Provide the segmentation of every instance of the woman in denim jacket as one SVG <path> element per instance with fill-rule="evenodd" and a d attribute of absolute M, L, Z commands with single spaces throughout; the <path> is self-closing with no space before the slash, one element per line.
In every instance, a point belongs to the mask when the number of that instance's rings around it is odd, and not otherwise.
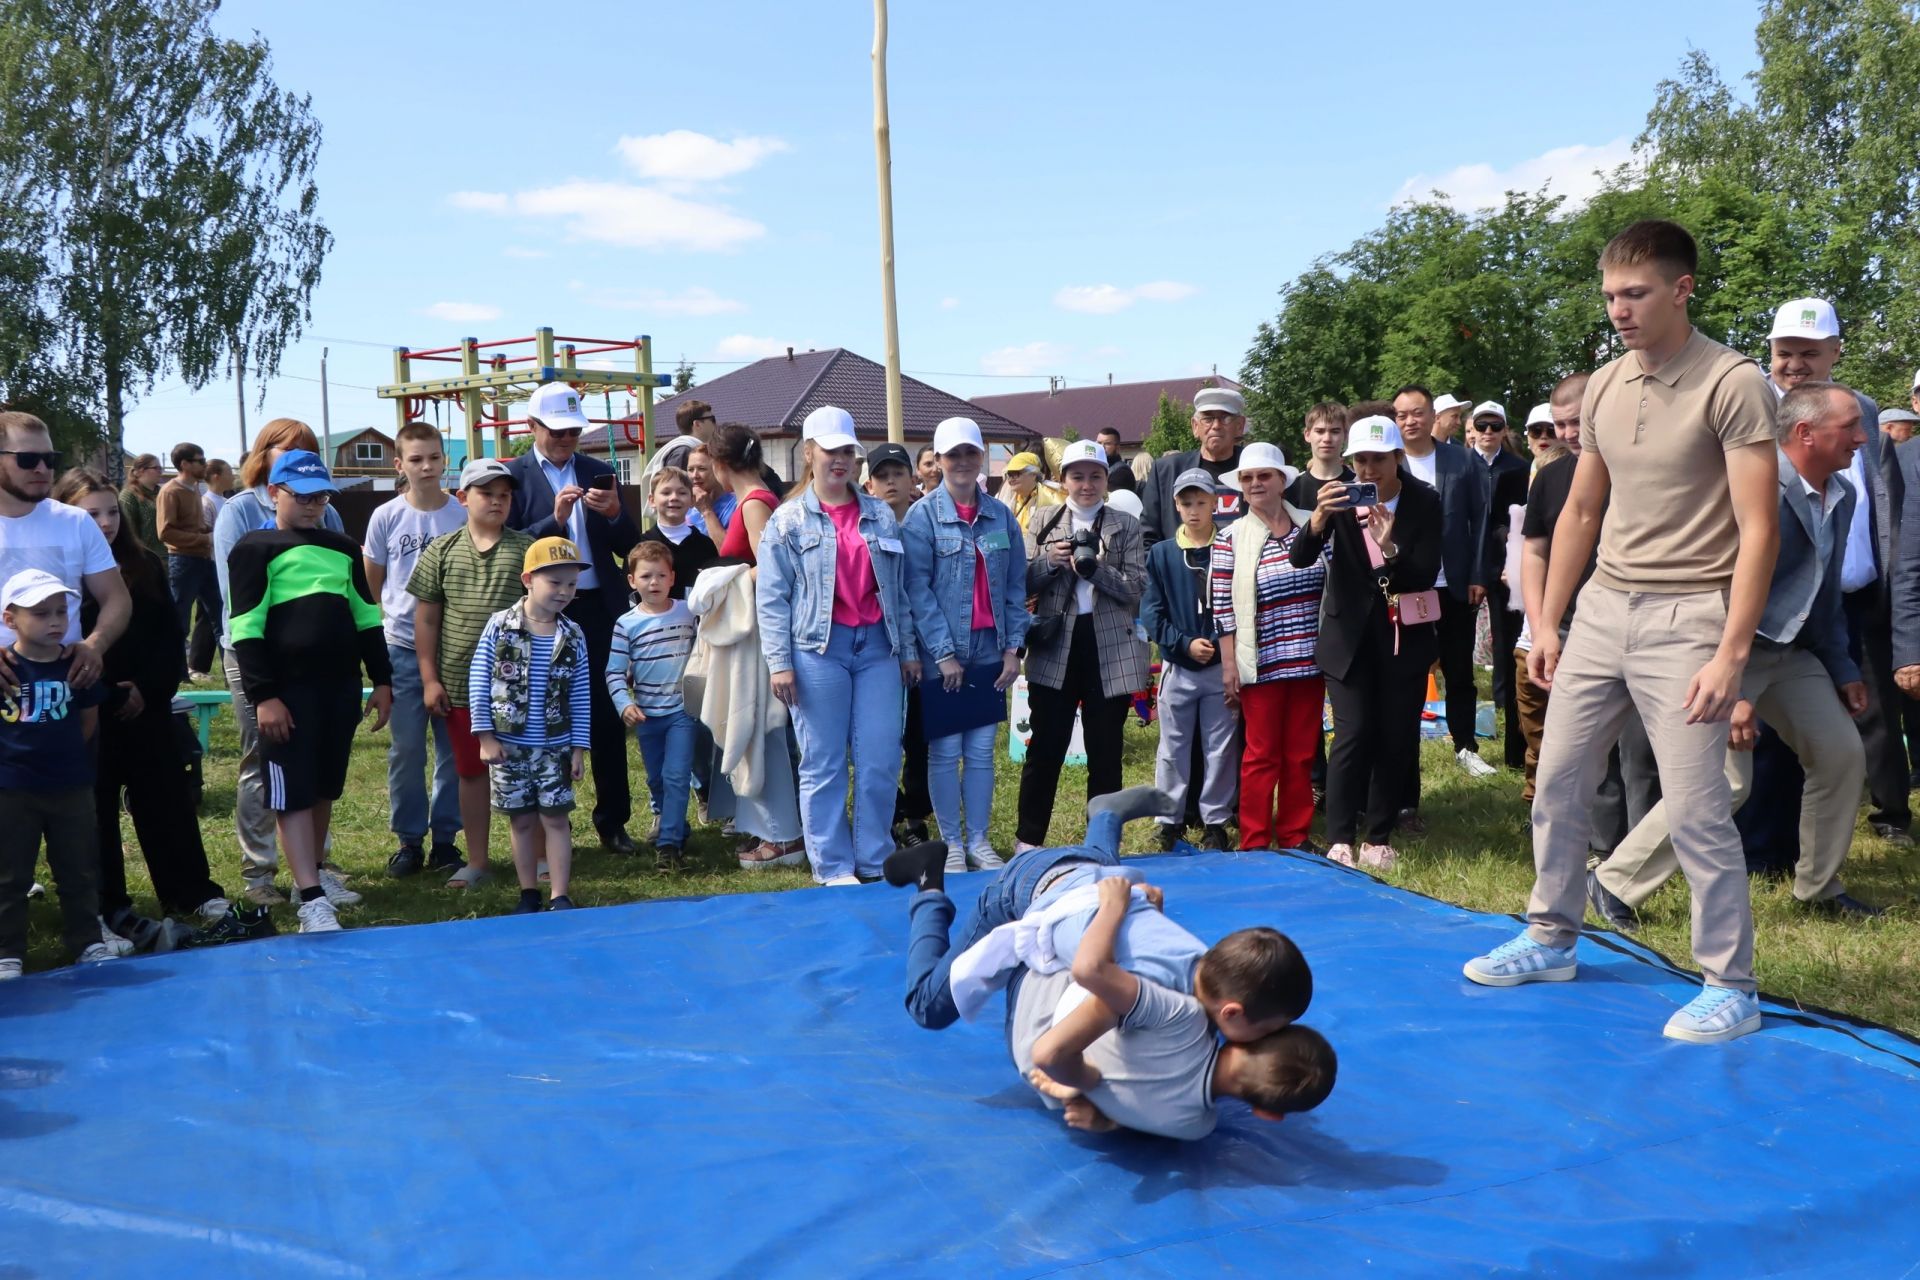
<path fill-rule="evenodd" d="M 911 508 L 901 528 L 906 550 L 906 594 L 912 606 L 920 650 L 927 661 L 937 664 L 944 689 L 958 691 L 971 675 L 1004 692 L 1019 675 L 1021 651 L 1031 619 L 1026 606 L 1026 553 L 1021 529 L 1011 510 L 986 492 L 978 480 L 985 454 L 981 433 L 973 420 L 955 417 L 937 426 L 933 445 L 945 480 Z M 949 847 L 948 870 L 999 868 L 1002 864 L 987 835 L 993 796 L 997 723 L 928 740 L 928 786 L 940 830 Z"/>
<path fill-rule="evenodd" d="M 831 886 L 881 878 L 883 861 L 892 851 L 891 821 L 902 754 L 903 685 L 918 682 L 920 672 L 912 620 L 902 588 L 904 555 L 898 526 L 888 506 L 853 487 L 860 452 L 850 414 L 828 405 L 809 414 L 803 426 L 805 470 L 793 493 L 768 519 L 759 550 L 757 609 L 773 694 L 791 711 L 800 749 L 800 805 L 806 850 L 817 881 Z M 850 767 L 854 779 L 851 825 L 846 805 Z"/>

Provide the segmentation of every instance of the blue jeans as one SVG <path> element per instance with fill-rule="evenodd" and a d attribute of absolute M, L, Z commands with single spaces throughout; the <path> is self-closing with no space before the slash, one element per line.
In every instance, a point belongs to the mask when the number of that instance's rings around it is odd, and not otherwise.
<path fill-rule="evenodd" d="M 684 847 L 688 837 L 688 807 L 697 723 L 683 708 L 669 713 L 644 719 L 635 727 L 646 775 L 652 805 L 660 815 L 658 846 Z"/>
<path fill-rule="evenodd" d="M 183 643 L 191 636 L 193 608 L 197 601 L 204 615 L 217 627 L 222 616 L 222 605 L 216 568 L 211 558 L 181 555 L 169 553 L 167 557 L 169 585 L 180 627 Z"/>
<path fill-rule="evenodd" d="M 903 698 L 900 670 L 883 623 L 856 628 L 833 624 L 824 654 L 797 647 L 792 651 L 799 701 L 792 714 L 799 747 L 799 801 L 806 850 L 817 880 L 848 874 L 879 878 L 886 857 L 894 850 L 891 822 L 902 755 Z M 850 772 L 853 788 L 851 825 L 847 807 Z"/>
<path fill-rule="evenodd" d="M 987 843 L 995 779 L 995 751 L 998 725 L 990 724 L 927 741 L 928 776 L 927 787 L 943 839 L 957 848 L 971 849 Z M 997 654 L 995 631 L 985 628 L 973 631 L 969 650 L 955 655 L 962 664 L 983 663 Z M 961 774 L 961 761 L 965 763 L 964 783 Z M 938 678 L 936 669 L 927 678 Z M 962 812 L 964 799 L 964 839 Z"/>
<path fill-rule="evenodd" d="M 462 828 L 452 748 L 446 721 L 427 713 L 417 655 L 413 649 L 388 644 L 388 652 L 392 669 L 393 705 L 390 719 L 389 782 L 391 829 L 403 843 L 421 843 L 430 829 L 435 843 L 452 843 Z M 430 731 L 434 746 L 430 813 L 426 780 L 426 742 Z"/>
<path fill-rule="evenodd" d="M 952 956 L 963 953 L 997 927 L 1019 919 L 1031 905 L 1040 882 L 1061 862 L 1081 861 L 1116 867 L 1121 821 L 1115 814 L 1103 813 L 1090 819 L 1084 845 L 1031 849 L 1012 858 L 983 888 L 971 919 L 956 945 L 949 940 L 955 912 L 953 901 L 942 891 L 928 890 L 917 893 L 911 902 L 906 1008 L 917 1024 L 934 1031 L 951 1025 L 959 1016 L 951 994 L 949 975 Z"/>

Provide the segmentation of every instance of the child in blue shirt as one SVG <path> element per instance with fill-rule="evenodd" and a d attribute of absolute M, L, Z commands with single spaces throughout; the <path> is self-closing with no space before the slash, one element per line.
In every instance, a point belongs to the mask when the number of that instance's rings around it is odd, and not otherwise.
<path fill-rule="evenodd" d="M 616 622 L 605 678 L 615 709 L 638 736 L 649 789 L 659 812 L 659 832 L 656 843 L 656 870 L 671 870 L 683 864 L 688 831 L 687 812 L 698 722 L 685 710 L 681 682 L 696 638 L 696 621 L 683 600 L 673 598 L 675 579 L 672 550 L 662 542 L 640 541 L 629 554 L 627 570 L 638 603 Z"/>
<path fill-rule="evenodd" d="M 490 766 L 492 808 L 509 817 L 512 852 L 521 892 L 514 914 L 539 912 L 538 867 L 542 852 L 535 835 L 543 835 L 545 859 L 550 870 L 550 909 L 568 910 L 572 845 L 569 815 L 574 807 L 573 782 L 583 777 L 590 740 L 589 664 L 584 632 L 562 613 L 576 594 L 580 567 L 587 565 L 574 543 L 559 536 L 537 539 L 524 554 L 522 580 L 528 594 L 512 606 L 492 615 L 483 630 L 469 671 L 468 714 L 480 758 Z"/>
<path fill-rule="evenodd" d="M 116 958 L 103 939 L 97 897 L 98 855 L 94 800 L 94 767 L 90 744 L 108 689 L 97 681 L 77 690 L 68 681 L 70 660 L 62 655 L 71 610 L 78 608 L 78 593 L 48 572 L 29 568 L 10 577 L 0 591 L 0 618 L 13 633 L 12 669 L 19 691 L 10 693 L 0 686 L 0 981 L 21 977 L 27 944 L 27 897 L 43 836 L 61 907 L 63 940 L 75 960 L 89 963 Z"/>

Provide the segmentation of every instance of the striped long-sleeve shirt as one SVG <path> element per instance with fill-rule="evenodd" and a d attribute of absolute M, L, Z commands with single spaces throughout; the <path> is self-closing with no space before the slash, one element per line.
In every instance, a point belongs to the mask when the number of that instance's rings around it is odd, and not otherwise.
<path fill-rule="evenodd" d="M 1254 625 L 1257 683 L 1311 677 L 1319 673 L 1314 657 L 1326 567 L 1324 556 L 1305 569 L 1295 569 L 1287 558 L 1300 529 L 1296 525 L 1283 537 L 1270 537 L 1264 541 L 1255 575 L 1256 615 Z M 1222 531 L 1213 544 L 1210 575 L 1215 624 L 1220 635 L 1241 634 L 1236 643 L 1244 643 L 1244 629 L 1235 615 L 1233 597 L 1234 550 L 1230 531 Z"/>
<path fill-rule="evenodd" d="M 569 711 L 569 732 L 553 737 L 544 729 L 546 701 L 551 683 L 551 667 L 556 635 L 533 635 L 527 680 L 528 700 L 524 732 L 512 733 L 497 731 L 493 719 L 492 685 L 500 620 L 497 614 L 483 630 L 471 664 L 468 684 L 470 725 L 472 733 L 493 733 L 502 742 L 535 747 L 590 747 L 590 699 L 588 664 L 584 645 L 573 646 L 571 678 L 566 682 Z"/>
<path fill-rule="evenodd" d="M 605 681 L 616 710 L 623 714 L 629 705 L 637 705 L 644 717 L 666 716 L 683 709 L 682 679 L 697 635 L 697 622 L 683 601 L 673 600 L 665 611 L 652 614 L 637 606 L 626 613 L 615 624 Z"/>

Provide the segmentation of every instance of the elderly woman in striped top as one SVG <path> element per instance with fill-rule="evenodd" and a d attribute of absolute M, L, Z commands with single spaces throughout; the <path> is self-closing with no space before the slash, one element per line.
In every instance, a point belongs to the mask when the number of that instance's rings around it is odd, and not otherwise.
<path fill-rule="evenodd" d="M 1245 727 L 1239 807 L 1240 848 L 1305 848 L 1313 813 L 1311 769 L 1320 734 L 1324 684 L 1314 658 L 1325 566 L 1320 558 L 1298 568 L 1288 558 L 1309 514 L 1287 505 L 1284 491 L 1298 474 L 1275 445 L 1259 441 L 1242 449 L 1237 477 L 1246 513 L 1216 536 L 1211 555 L 1211 591 L 1226 700 L 1239 708 Z"/>

